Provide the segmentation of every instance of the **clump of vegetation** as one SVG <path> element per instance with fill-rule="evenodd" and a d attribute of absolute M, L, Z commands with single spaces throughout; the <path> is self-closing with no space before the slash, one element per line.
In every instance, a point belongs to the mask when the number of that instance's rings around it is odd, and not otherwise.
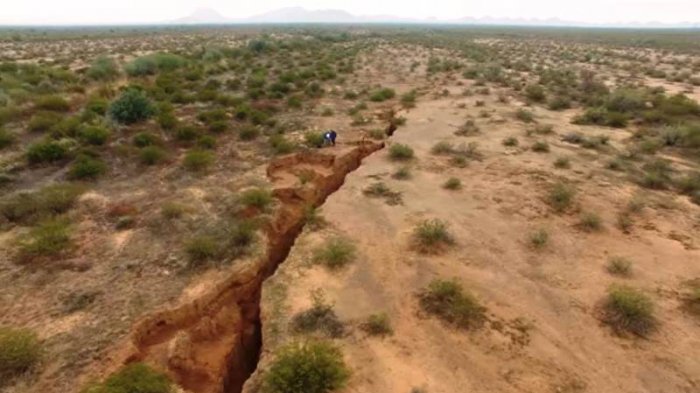
<path fill-rule="evenodd" d="M 350 373 L 342 358 L 342 354 L 338 348 L 328 343 L 314 341 L 306 343 L 292 344 L 280 349 L 270 367 L 264 375 L 263 389 L 264 393 L 327 393 L 344 387 L 349 377 Z"/>
<path fill-rule="evenodd" d="M 542 249 L 548 244 L 549 240 L 549 233 L 544 229 L 539 229 L 529 235 L 529 242 L 532 247 L 536 249 Z"/>
<path fill-rule="evenodd" d="M 554 167 L 560 169 L 566 169 L 570 168 L 570 159 L 567 157 L 559 157 L 555 160 L 554 165 Z"/>
<path fill-rule="evenodd" d="M 437 143 L 431 148 L 431 153 L 437 155 L 448 155 L 453 153 L 454 149 L 454 147 L 452 143 L 446 141 L 442 141 Z"/>
<path fill-rule="evenodd" d="M 516 119 L 517 119 L 525 123 L 531 123 L 535 121 L 534 119 L 534 115 L 532 112 L 522 108 L 520 108 L 515 114 Z"/>
<path fill-rule="evenodd" d="M 414 153 L 413 149 L 409 146 L 404 144 L 396 143 L 397 144 L 392 144 L 389 150 L 389 156 L 392 160 L 397 161 L 405 161 L 410 160 L 414 158 Z"/>
<path fill-rule="evenodd" d="M 148 119 L 155 113 L 155 109 L 148 97 L 141 90 L 130 88 L 123 92 L 116 100 L 111 103 L 108 111 L 111 117 L 117 122 L 125 124 L 133 124 Z"/>
<path fill-rule="evenodd" d="M 603 305 L 603 321 L 612 327 L 616 333 L 620 334 L 631 333 L 643 337 L 648 335 L 657 327 L 657 321 L 654 315 L 654 306 L 652 300 L 646 295 L 635 289 L 625 286 L 612 286 L 609 291 L 608 296 Z"/>
<path fill-rule="evenodd" d="M 600 217 L 596 214 L 591 212 L 585 212 L 582 216 L 580 221 L 578 225 L 581 229 L 587 232 L 594 232 L 602 230 L 602 221 Z"/>
<path fill-rule="evenodd" d="M 371 314 L 367 319 L 361 326 L 362 329 L 370 335 L 375 336 L 385 336 L 392 335 L 393 331 L 389 317 L 386 313 Z"/>
<path fill-rule="evenodd" d="M 122 368 L 122 369 L 111 375 L 103 382 L 98 384 L 93 384 L 85 388 L 81 393 L 172 393 L 175 391 L 173 384 L 165 374 L 155 370 L 143 363 L 133 363 Z"/>
<path fill-rule="evenodd" d="M 214 162 L 215 158 L 212 152 L 202 150 L 190 150 L 185 156 L 183 163 L 184 168 L 190 171 L 195 172 L 200 172 L 205 170 L 211 166 Z"/>
<path fill-rule="evenodd" d="M 396 94 L 394 90 L 389 88 L 382 88 L 380 89 L 375 91 L 371 93 L 370 98 L 371 101 L 376 102 L 381 102 L 394 98 Z"/>
<path fill-rule="evenodd" d="M 568 209 L 572 205 L 576 190 L 571 186 L 560 182 L 553 185 L 549 192 L 547 199 L 548 202 L 553 209 L 558 212 L 562 212 Z"/>
<path fill-rule="evenodd" d="M 422 253 L 437 253 L 454 243 L 454 239 L 448 228 L 448 224 L 443 221 L 438 219 L 429 219 L 421 222 L 414 228 L 413 235 L 413 241 L 417 250 Z"/>
<path fill-rule="evenodd" d="M 298 333 L 311 333 L 318 332 L 328 337 L 337 338 L 342 336 L 345 329 L 343 324 L 336 315 L 332 304 L 327 303 L 321 290 L 316 290 L 312 292 L 312 307 L 293 316 L 291 323 L 292 330 Z"/>
<path fill-rule="evenodd" d="M 459 328 L 468 329 L 480 327 L 486 319 L 485 310 L 471 294 L 465 292 L 460 284 L 453 280 L 445 280 L 435 279 L 428 286 L 419 293 L 419 300 L 422 309 L 429 314 L 434 315 L 446 322 Z"/>
<path fill-rule="evenodd" d="M 476 135 L 480 133 L 480 129 L 477 124 L 472 120 L 470 119 L 465 121 L 465 123 L 460 126 L 454 133 L 454 135 L 459 136 L 471 136 Z"/>
<path fill-rule="evenodd" d="M 50 218 L 64 213 L 74 206 L 78 198 L 84 190 L 83 187 L 71 184 L 56 184 L 42 188 L 41 190 L 29 193 L 24 192 L 9 196 L 0 200 L 0 212 L 8 221 L 18 223 L 32 223 Z"/>
<path fill-rule="evenodd" d="M 140 150 L 139 155 L 139 159 L 142 164 L 147 165 L 155 165 L 164 161 L 167 157 L 167 152 L 163 149 L 157 146 L 146 146 Z"/>
<path fill-rule="evenodd" d="M 685 309 L 696 316 L 700 317 L 700 280 L 696 279 L 689 283 L 690 291 L 684 298 Z"/>
<path fill-rule="evenodd" d="M 519 144 L 519 142 L 517 138 L 512 136 L 504 139 L 502 142 L 503 145 L 509 147 L 517 147 Z"/>
<path fill-rule="evenodd" d="M 92 79 L 105 81 L 106 80 L 112 80 L 116 78 L 119 74 L 119 70 L 117 64 L 111 57 L 101 56 L 94 60 L 90 67 L 87 71 L 87 76 Z"/>
<path fill-rule="evenodd" d="M 247 190 L 242 193 L 239 200 L 242 205 L 246 207 L 250 207 L 258 209 L 262 211 L 266 210 L 273 202 L 273 198 L 272 194 L 268 189 L 258 188 L 253 188 L 248 190 Z"/>
<path fill-rule="evenodd" d="M 282 135 L 274 135 L 270 137 L 269 142 L 275 154 L 279 155 L 291 153 L 297 147 Z"/>
<path fill-rule="evenodd" d="M 192 265 L 199 265 L 204 262 L 215 259 L 220 256 L 222 251 L 220 242 L 212 236 L 204 235 L 200 235 L 194 237 L 187 242 L 185 250 L 189 257 Z"/>
<path fill-rule="evenodd" d="M 69 170 L 68 175 L 70 179 L 89 180 L 94 180 L 107 171 L 107 165 L 100 159 L 87 154 L 82 154 L 78 156 Z"/>
<path fill-rule="evenodd" d="M 398 169 L 392 174 L 392 178 L 398 180 L 406 180 L 410 179 L 412 175 L 411 174 L 410 168 L 406 166 L 403 166 Z"/>
<path fill-rule="evenodd" d="M 30 144 L 27 150 L 26 155 L 28 162 L 31 164 L 52 163 L 64 160 L 68 157 L 69 152 L 67 147 L 57 141 L 47 140 Z"/>
<path fill-rule="evenodd" d="M 375 182 L 363 190 L 363 194 L 370 197 L 374 197 L 383 198 L 388 205 L 393 206 L 402 204 L 402 193 L 391 190 L 385 183 L 381 182 Z"/>
<path fill-rule="evenodd" d="M 106 128 L 98 126 L 87 126 L 80 129 L 78 135 L 81 140 L 85 143 L 92 145 L 100 146 L 105 144 L 110 136 L 110 132 Z"/>
<path fill-rule="evenodd" d="M 71 237 L 70 225 L 65 219 L 52 219 L 42 223 L 36 227 L 32 228 L 27 236 L 20 241 L 19 253 L 18 257 L 20 262 L 30 262 L 39 258 L 58 257 L 69 251 L 73 244 Z"/>
<path fill-rule="evenodd" d="M 0 327 L 0 380 L 5 381 L 21 375 L 31 370 L 40 360 L 42 351 L 40 342 L 36 334 L 28 329 L 19 329 L 7 327 Z"/>
<path fill-rule="evenodd" d="M 550 147 L 548 143 L 545 141 L 536 141 L 532 146 L 532 150 L 536 152 L 538 152 L 545 153 L 550 151 Z"/>
<path fill-rule="evenodd" d="M 462 188 L 462 184 L 460 179 L 453 177 L 449 179 L 443 184 L 443 188 L 444 188 L 448 190 L 458 190 Z"/>
<path fill-rule="evenodd" d="M 70 110 L 70 103 L 62 97 L 53 95 L 40 97 L 36 102 L 35 107 L 40 110 L 52 111 L 57 112 L 66 112 Z"/>
<path fill-rule="evenodd" d="M 315 250 L 313 256 L 313 261 L 323 265 L 331 269 L 336 269 L 341 268 L 354 260 L 356 253 L 356 248 L 354 244 L 346 238 L 337 237 L 329 240 L 322 246 Z"/>
<path fill-rule="evenodd" d="M 610 274 L 619 276 L 626 277 L 630 276 L 632 272 L 632 263 L 628 259 L 621 257 L 613 257 L 609 259 L 606 269 Z"/>

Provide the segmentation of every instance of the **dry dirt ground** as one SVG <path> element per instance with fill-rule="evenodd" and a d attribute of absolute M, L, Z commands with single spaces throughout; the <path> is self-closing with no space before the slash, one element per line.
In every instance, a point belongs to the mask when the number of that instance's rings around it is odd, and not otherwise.
<path fill-rule="evenodd" d="M 406 114 L 407 125 L 399 130 L 389 143 L 406 143 L 415 149 L 416 157 L 409 165 L 414 176 L 408 180 L 395 180 L 390 176 L 400 165 L 390 162 L 386 149 L 371 156 L 323 206 L 322 213 L 330 226 L 320 231 L 305 230 L 276 274 L 265 283 L 262 306 L 264 350 L 262 366 L 280 344 L 297 339 L 288 327 L 291 316 L 311 306 L 311 292 L 321 288 L 341 319 L 350 325 L 350 334 L 338 340 L 354 375 L 345 392 L 408 392 L 415 387 L 430 392 L 694 392 L 700 389 L 700 339 L 697 320 L 683 311 L 679 297 L 687 278 L 700 275 L 700 238 L 698 230 L 700 209 L 684 199 L 657 192 L 643 192 L 647 204 L 629 235 L 615 227 L 616 216 L 640 190 L 604 168 L 606 156 L 560 141 L 559 132 L 574 129 L 563 115 L 538 112 L 540 122 L 554 125 L 555 134 L 542 138 L 525 138 L 525 126 L 511 120 L 514 105 L 489 102 L 487 106 L 495 116 L 477 120 L 482 133 L 472 137 L 454 136 L 455 125 L 462 124 L 467 115 L 476 116 L 473 98 L 428 99 Z M 621 282 L 642 289 L 656 301 L 661 328 L 647 340 L 616 337 L 597 317 L 597 307 L 610 285 Z M 487 307 L 490 323 L 483 329 L 464 333 L 421 313 L 415 294 L 435 278 L 455 278 Z M 457 243 L 442 255 L 427 256 L 411 251 L 411 231 L 420 220 L 434 218 L 448 221 Z M 358 255 L 353 263 L 338 272 L 311 263 L 313 250 L 334 236 L 345 236 L 357 245 Z M 431 147 L 440 140 L 456 144 L 476 141 L 483 156 L 460 169 L 448 165 L 447 158 L 430 154 Z M 545 202 L 547 186 L 565 177 L 578 188 L 574 212 L 557 216 Z M 393 325 L 394 335 L 384 339 L 370 337 L 356 327 L 370 315 L 386 311 Z M 402 205 L 392 205 L 363 195 L 364 188 L 379 180 L 402 195 Z M 604 267 L 613 255 L 633 260 L 634 275 L 626 280 L 612 277 Z M 602 231 L 588 234 L 577 227 L 580 211 L 596 212 L 604 222 Z M 540 251 L 531 249 L 527 236 L 542 227 L 550 233 L 550 243 Z M 527 148 L 535 140 L 545 139 L 551 144 L 551 153 L 536 153 Z M 628 133 L 587 127 L 586 133 L 609 134 L 614 142 L 625 138 Z M 441 186 L 450 177 L 460 178 L 464 188 L 453 192 Z M 561 155 L 571 158 L 571 169 L 554 169 L 553 160 Z M 502 139 L 517 135 L 521 147 L 502 147 Z M 659 207 L 659 203 L 674 205 L 671 209 Z M 255 377 L 247 386 L 253 392 Z"/>

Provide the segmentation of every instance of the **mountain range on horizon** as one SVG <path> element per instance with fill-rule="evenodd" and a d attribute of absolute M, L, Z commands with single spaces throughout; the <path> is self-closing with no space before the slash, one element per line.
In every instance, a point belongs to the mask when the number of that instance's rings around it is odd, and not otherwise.
<path fill-rule="evenodd" d="M 471 25 L 508 25 L 512 26 L 585 27 L 674 28 L 700 28 L 700 22 L 665 23 L 652 21 L 644 21 L 609 23 L 591 23 L 576 21 L 569 21 L 556 18 L 537 19 L 527 18 L 469 17 L 468 16 L 452 19 L 422 18 L 407 18 L 390 15 L 355 15 L 341 9 L 325 9 L 311 10 L 301 7 L 286 7 L 247 17 L 228 17 L 211 8 L 199 8 L 187 16 L 166 22 L 168 24 L 182 24 L 186 25 L 209 24 L 252 24 L 297 23 L 332 23 L 350 24 L 383 23 L 432 24 Z"/>

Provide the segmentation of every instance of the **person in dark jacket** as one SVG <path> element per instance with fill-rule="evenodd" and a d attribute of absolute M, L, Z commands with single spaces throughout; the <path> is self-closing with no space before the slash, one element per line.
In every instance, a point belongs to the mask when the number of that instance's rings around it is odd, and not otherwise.
<path fill-rule="evenodd" d="M 337 136 L 337 132 L 333 130 L 329 130 L 324 133 L 324 145 L 329 144 L 330 144 L 335 147 L 335 143 Z"/>

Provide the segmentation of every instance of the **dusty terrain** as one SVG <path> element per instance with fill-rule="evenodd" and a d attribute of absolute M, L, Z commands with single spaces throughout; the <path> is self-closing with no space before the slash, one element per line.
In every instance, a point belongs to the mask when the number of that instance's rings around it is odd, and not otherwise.
<path fill-rule="evenodd" d="M 93 37 L 39 37 L 0 41 L 0 130 L 13 140 L 0 148 L 0 326 L 35 332 L 43 353 L 34 365 L 0 384 L 3 393 L 77 392 L 136 362 L 165 374 L 182 392 L 206 393 L 266 392 L 265 377 L 288 343 L 323 340 L 339 347 L 350 374 L 344 392 L 696 392 L 700 387 L 700 154 L 700 57 L 692 36 L 664 37 L 648 47 L 621 35 L 576 37 L 534 30 L 519 38 L 488 31 L 400 31 L 356 27 L 345 31 L 284 28 L 212 30 L 98 33 Z M 423 310 L 418 294 L 434 279 L 454 279 L 484 307 L 483 325 L 460 330 Z M 613 329 L 603 316 L 608 292 L 619 284 L 636 289 L 652 303 L 655 328 L 646 335 L 629 334 Z M 52 185 L 77 185 L 81 191 L 69 207 L 40 218 L 18 218 L 23 196 Z M 298 331 L 291 325 L 321 292 L 344 327 L 340 336 Z M 152 116 L 132 124 L 119 124 L 109 110 L 91 114 L 91 104 L 112 104 L 129 89 L 140 90 L 155 106 Z M 50 220 L 66 221 L 70 239 L 63 250 L 26 260 L 27 239 Z M 415 247 L 414 230 L 425 219 L 446 223 L 454 243 L 423 252 Z M 356 250 L 348 265 L 334 270 L 317 263 L 316 250 L 341 237 Z M 69 104 L 51 129 L 34 127 L 46 95 L 65 97 Z M 33 145 L 51 142 L 67 146 L 66 158 L 37 163 L 28 158 Z M 363 325 L 370 315 L 384 313 L 394 333 L 381 337 L 368 334 Z M 86 155 L 102 162 L 105 169 L 89 178 L 75 178 L 75 168 Z M 91 76 L 103 54 L 110 52 L 119 70 L 106 80 Z M 142 58 L 178 54 L 144 75 L 128 70 Z M 563 183 L 575 191 L 564 210 L 552 205 L 551 191 Z M 339 131 L 338 146 L 318 148 L 314 136 L 330 127 Z M 105 142 L 91 145 L 83 134 L 86 125 L 109 129 Z M 404 145 L 413 150 L 413 159 L 393 158 L 393 148 Z M 143 157 L 149 145 L 160 148 L 164 156 L 153 163 Z M 189 166 L 189 158 L 204 151 L 209 159 L 200 167 Z M 625 260 L 625 274 L 611 273 L 611 260 Z M 380 183 L 386 188 L 380 197 L 369 192 Z M 170 114 L 176 119 L 173 127 L 160 117 Z"/>

